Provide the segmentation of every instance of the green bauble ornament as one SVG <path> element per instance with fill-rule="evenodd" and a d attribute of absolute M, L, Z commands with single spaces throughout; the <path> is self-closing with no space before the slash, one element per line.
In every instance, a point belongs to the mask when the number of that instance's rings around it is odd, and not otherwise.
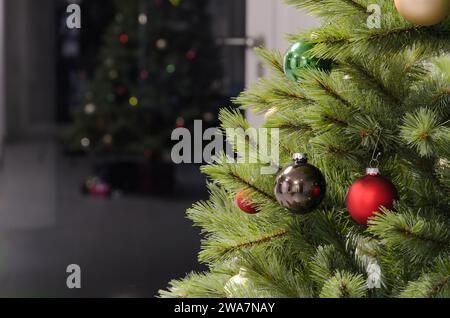
<path fill-rule="evenodd" d="M 309 43 L 304 40 L 300 40 L 290 46 L 286 53 L 284 57 L 284 71 L 286 75 L 290 80 L 295 81 L 299 81 L 301 73 L 303 69 L 308 67 L 313 68 L 317 68 L 328 72 L 331 68 L 331 61 L 327 60 L 318 59 L 311 56 L 309 52 L 314 46 L 313 44 Z"/>

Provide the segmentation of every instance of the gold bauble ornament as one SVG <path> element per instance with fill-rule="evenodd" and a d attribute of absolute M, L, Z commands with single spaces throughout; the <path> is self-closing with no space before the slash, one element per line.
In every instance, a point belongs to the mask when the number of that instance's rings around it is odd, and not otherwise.
<path fill-rule="evenodd" d="M 238 296 L 236 295 L 240 295 L 251 286 L 249 279 L 245 277 L 246 275 L 246 270 L 242 268 L 241 267 L 239 274 L 232 277 L 230 279 L 226 284 L 224 287 L 225 292 L 227 296 L 227 298 L 233 298 Z"/>
<path fill-rule="evenodd" d="M 416 25 L 427 26 L 431 26 L 439 23 L 443 21 L 449 15 L 450 11 L 450 0 L 395 0 L 395 4 L 399 13 L 408 21 Z"/>

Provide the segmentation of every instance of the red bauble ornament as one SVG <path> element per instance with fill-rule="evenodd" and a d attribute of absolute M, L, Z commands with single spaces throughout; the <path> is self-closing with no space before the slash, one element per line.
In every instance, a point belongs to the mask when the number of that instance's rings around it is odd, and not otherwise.
<path fill-rule="evenodd" d="M 149 77 L 149 71 L 147 70 L 142 70 L 140 73 L 140 79 L 143 80 L 143 81 L 148 79 Z"/>
<path fill-rule="evenodd" d="M 100 184 L 96 184 L 92 189 L 91 187 L 91 194 L 94 196 L 101 196 L 105 197 L 109 195 L 111 191 L 111 189 L 109 185 L 108 184 L 98 183 Z"/>
<path fill-rule="evenodd" d="M 238 193 L 236 197 L 236 203 L 239 208 L 244 212 L 250 214 L 254 214 L 258 213 L 258 212 L 255 205 L 249 201 L 248 197 L 248 193 L 246 191 L 242 191 Z"/>
<path fill-rule="evenodd" d="M 178 117 L 176 121 L 176 128 L 185 128 L 185 119 L 182 117 Z"/>
<path fill-rule="evenodd" d="M 105 127 L 105 123 L 103 119 L 99 118 L 96 121 L 96 128 L 99 130 L 103 130 Z"/>
<path fill-rule="evenodd" d="M 126 95 L 128 91 L 126 87 L 124 86 L 119 86 L 116 88 L 116 92 L 118 96 L 122 97 Z"/>
<path fill-rule="evenodd" d="M 129 42 L 129 36 L 126 34 L 121 34 L 119 38 L 121 44 L 125 45 L 126 44 Z"/>
<path fill-rule="evenodd" d="M 194 60 L 197 56 L 197 52 L 195 50 L 191 49 L 186 53 L 186 58 L 189 60 Z"/>
<path fill-rule="evenodd" d="M 144 150 L 144 156 L 146 160 L 151 160 L 153 157 L 153 151 L 149 149 L 145 149 L 147 150 Z"/>
<path fill-rule="evenodd" d="M 347 207 L 353 219 L 361 225 L 367 225 L 369 219 L 373 217 L 375 213 L 380 212 L 382 207 L 389 209 L 393 209 L 395 201 L 399 199 L 398 193 L 394 185 L 388 180 L 381 175 L 379 169 L 373 168 L 368 168 L 366 176 L 356 181 L 350 189 L 347 195 Z"/>
<path fill-rule="evenodd" d="M 111 186 L 97 177 L 90 177 L 86 182 L 83 191 L 93 196 L 100 197 L 106 197 L 110 195 L 112 190 Z"/>

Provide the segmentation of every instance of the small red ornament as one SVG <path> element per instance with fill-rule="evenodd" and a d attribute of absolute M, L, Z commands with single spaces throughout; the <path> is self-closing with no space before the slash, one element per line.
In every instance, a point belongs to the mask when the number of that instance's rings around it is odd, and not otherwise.
<path fill-rule="evenodd" d="M 102 130 L 104 129 L 106 125 L 103 119 L 99 118 L 96 121 L 96 126 L 97 130 Z"/>
<path fill-rule="evenodd" d="M 185 128 L 185 119 L 181 117 L 179 117 L 178 119 L 177 117 L 176 124 L 176 128 Z"/>
<path fill-rule="evenodd" d="M 118 96 L 122 97 L 126 95 L 128 91 L 126 87 L 124 86 L 119 86 L 116 88 L 116 92 Z"/>
<path fill-rule="evenodd" d="M 140 73 L 140 79 L 143 80 L 143 81 L 148 79 L 149 77 L 149 71 L 147 70 L 142 70 Z"/>
<path fill-rule="evenodd" d="M 149 149 L 145 149 L 147 150 L 144 150 L 144 158 L 147 160 L 151 160 L 153 157 L 153 151 Z"/>
<path fill-rule="evenodd" d="M 94 196 L 101 196 L 105 197 L 109 195 L 111 191 L 111 189 L 109 185 L 101 183 L 98 183 L 100 184 L 96 184 L 92 189 L 91 187 L 91 194 Z"/>
<path fill-rule="evenodd" d="M 186 54 L 186 58 L 189 60 L 193 60 L 197 57 L 197 53 L 194 49 L 190 49 Z"/>
<path fill-rule="evenodd" d="M 242 191 L 238 193 L 236 197 L 236 203 L 239 208 L 244 212 L 250 214 L 257 214 L 258 212 L 255 205 L 249 201 L 248 197 L 248 193 L 246 191 Z"/>
<path fill-rule="evenodd" d="M 389 209 L 393 209 L 395 201 L 399 199 L 398 192 L 392 182 L 381 176 L 379 169 L 375 168 L 369 168 L 365 177 L 361 178 L 354 183 L 347 194 L 347 207 L 353 219 L 358 223 L 362 225 L 367 225 L 369 219 L 373 217 L 375 213 L 380 212 L 382 207 Z"/>
<path fill-rule="evenodd" d="M 125 45 L 126 44 L 129 42 L 129 36 L 126 34 L 121 34 L 119 38 L 121 44 Z"/>
<path fill-rule="evenodd" d="M 110 185 L 102 181 L 100 178 L 96 177 L 90 177 L 87 181 L 86 180 L 85 189 L 90 195 L 98 197 L 106 197 L 110 195 L 112 190 Z"/>

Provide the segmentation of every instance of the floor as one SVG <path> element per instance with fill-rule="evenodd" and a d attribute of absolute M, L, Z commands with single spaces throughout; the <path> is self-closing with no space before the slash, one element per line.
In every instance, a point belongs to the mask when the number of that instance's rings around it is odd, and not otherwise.
<path fill-rule="evenodd" d="M 160 289 L 166 287 L 169 280 L 182 277 L 189 271 L 202 269 L 196 259 L 200 242 L 199 232 L 185 216 L 185 211 L 192 203 L 205 196 L 204 189 L 205 181 L 195 167 L 179 167 L 177 187 L 184 197 L 158 198 L 121 197 L 111 200 L 81 196 L 80 183 L 90 172 L 90 164 L 83 158 L 64 158 L 53 142 L 34 142 L 8 146 L 0 174 L 0 297 L 154 297 Z M 68 289 L 66 283 L 67 276 L 66 269 L 69 264 L 81 265 L 81 289 Z M 187 189 L 194 189 L 192 193 L 182 192 Z"/>

